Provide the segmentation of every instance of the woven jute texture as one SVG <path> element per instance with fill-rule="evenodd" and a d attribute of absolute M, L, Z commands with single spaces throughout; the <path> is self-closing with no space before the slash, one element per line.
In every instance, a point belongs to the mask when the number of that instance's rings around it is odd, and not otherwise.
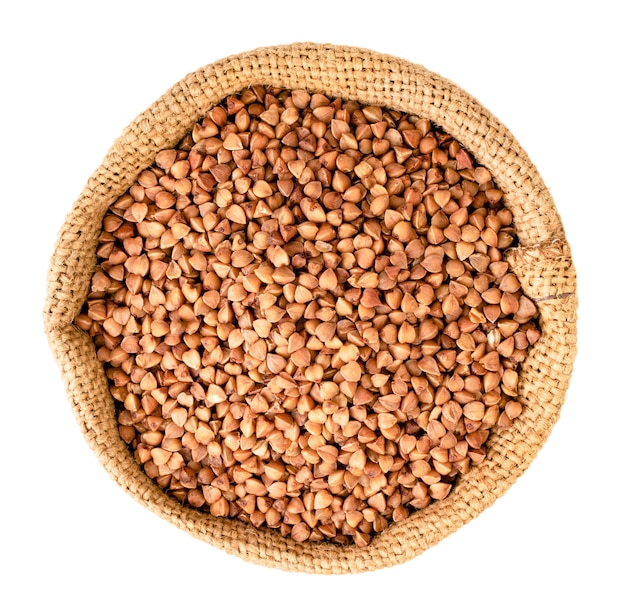
<path fill-rule="evenodd" d="M 113 479 L 147 508 L 194 536 L 248 561 L 285 570 L 318 573 L 343 573 L 367 571 L 402 563 L 420 554 L 488 508 L 525 471 L 546 440 L 558 418 L 570 379 L 576 350 L 576 276 L 562 224 L 550 194 L 533 164 L 510 132 L 474 98 L 453 83 L 419 66 L 400 59 L 363 49 L 329 45 L 299 44 L 254 50 L 227 58 L 187 75 L 130 124 L 114 144 L 74 204 L 61 229 L 51 261 L 44 312 L 45 331 L 64 380 L 69 400 L 87 441 Z M 92 340 L 72 324 L 87 295 L 96 260 L 95 251 L 105 210 L 136 181 L 140 172 L 152 164 L 158 151 L 175 145 L 213 106 L 227 96 L 257 83 L 292 89 L 298 88 L 411 113 L 431 120 L 463 144 L 491 173 L 513 215 L 520 243 L 507 253 L 508 261 L 521 280 L 523 290 L 538 305 L 542 335 L 521 367 L 519 390 L 524 410 L 511 427 L 491 435 L 486 459 L 459 479 L 449 496 L 391 526 L 364 548 L 323 543 L 301 544 L 282 537 L 277 530 L 257 529 L 240 521 L 219 519 L 183 506 L 171 498 L 143 473 L 119 436 L 112 397 Z"/>

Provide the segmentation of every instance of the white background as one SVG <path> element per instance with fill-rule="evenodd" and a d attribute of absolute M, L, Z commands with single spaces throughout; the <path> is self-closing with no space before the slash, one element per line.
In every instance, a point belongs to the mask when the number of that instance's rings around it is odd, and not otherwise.
<path fill-rule="evenodd" d="M 625 451 L 624 334 L 625 205 L 624 48 L 616 2 L 362 2 L 316 1 L 127 2 L 15 2 L 2 9 L 0 108 L 2 219 L 0 309 L 1 460 L 0 505 L 0 609 L 7 612 L 64 611 L 292 611 L 625 611 L 624 514 Z M 287 573 L 250 564 L 190 537 L 144 509 L 120 489 L 103 470 L 81 436 L 43 334 L 42 317 L 46 272 L 58 230 L 89 176 L 125 126 L 186 73 L 229 55 L 262 46 L 305 41 L 354 45 L 399 56 L 448 77 L 476 97 L 509 128 L 529 154 L 553 194 L 571 244 L 579 277 L 579 343 L 575 371 L 560 420 L 538 457 L 507 494 L 475 520 L 421 556 L 401 566 L 358 575 L 321 576 Z"/>

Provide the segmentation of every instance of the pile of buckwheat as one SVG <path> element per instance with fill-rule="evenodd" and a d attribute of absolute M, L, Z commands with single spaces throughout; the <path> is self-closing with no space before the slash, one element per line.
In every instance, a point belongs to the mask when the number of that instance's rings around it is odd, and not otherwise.
<path fill-rule="evenodd" d="M 509 426 L 523 408 L 517 398 L 518 366 L 540 334 L 535 306 L 522 292 L 502 253 L 516 242 L 512 219 L 490 174 L 456 141 L 423 118 L 310 93 L 253 86 L 212 109 L 175 148 L 161 151 L 132 187 L 111 206 L 104 217 L 90 293 L 75 323 L 92 335 L 117 407 L 120 434 L 147 475 L 178 500 L 219 517 L 228 517 L 275 529 L 297 541 L 320 540 L 365 546 L 376 533 L 449 494 L 457 476 L 483 460 L 490 431 Z"/>

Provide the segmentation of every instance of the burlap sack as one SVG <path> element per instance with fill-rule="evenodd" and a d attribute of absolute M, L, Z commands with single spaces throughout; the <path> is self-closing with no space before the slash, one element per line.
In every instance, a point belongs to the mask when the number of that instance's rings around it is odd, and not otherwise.
<path fill-rule="evenodd" d="M 251 562 L 287 570 L 320 573 L 342 573 L 366 571 L 401 563 L 417 556 L 481 513 L 509 488 L 536 456 L 557 420 L 571 376 L 576 347 L 576 276 L 562 226 L 551 196 L 533 164 L 506 127 L 461 88 L 418 65 L 367 50 L 329 45 L 300 44 L 271 48 L 264 48 L 224 59 L 186 76 L 124 130 L 73 206 L 59 234 L 49 272 L 44 318 L 46 334 L 62 375 L 73 410 L 89 444 L 113 479 L 139 502 L 193 536 Z M 301 88 L 367 104 L 382 105 L 428 118 L 463 144 L 492 174 L 514 216 L 520 247 L 507 253 L 509 262 L 521 281 L 524 292 L 538 304 L 543 335 L 522 366 L 519 389 L 524 411 L 510 428 L 490 436 L 486 460 L 459 479 L 450 496 L 390 527 L 364 548 L 323 543 L 299 544 L 270 529 L 256 529 L 240 521 L 219 519 L 183 506 L 167 495 L 141 471 L 118 434 L 113 402 L 91 339 L 72 324 L 88 292 L 96 260 L 95 250 L 105 209 L 134 183 L 140 171 L 152 164 L 158 151 L 175 145 L 208 110 L 222 99 L 253 84 L 269 84 L 290 89 Z"/>

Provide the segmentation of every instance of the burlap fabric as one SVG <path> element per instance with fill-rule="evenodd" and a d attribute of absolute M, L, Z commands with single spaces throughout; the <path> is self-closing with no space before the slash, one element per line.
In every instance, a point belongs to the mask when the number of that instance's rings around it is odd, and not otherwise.
<path fill-rule="evenodd" d="M 245 560 L 286 570 L 319 573 L 342 573 L 366 571 L 402 563 L 417 556 L 481 513 L 509 488 L 536 456 L 557 420 L 571 376 L 576 347 L 576 276 L 561 222 L 551 196 L 533 164 L 510 132 L 489 112 L 458 86 L 418 65 L 367 50 L 329 45 L 300 44 L 271 48 L 263 48 L 224 59 L 186 76 L 124 130 L 88 182 L 62 226 L 50 266 L 44 317 L 46 334 L 62 375 L 72 407 L 88 443 L 112 478 L 143 505 L 188 533 Z M 240 521 L 219 519 L 183 506 L 167 495 L 141 471 L 118 434 L 115 413 L 102 364 L 97 360 L 93 341 L 72 324 L 87 294 L 96 260 L 95 251 L 105 210 L 135 181 L 139 173 L 153 162 L 158 151 L 175 145 L 208 110 L 222 99 L 255 83 L 294 89 L 301 88 L 367 104 L 382 105 L 428 118 L 461 142 L 491 172 L 513 214 L 520 246 L 507 254 L 526 294 L 537 302 L 543 334 L 522 366 L 519 389 L 524 410 L 512 427 L 490 436 L 486 460 L 459 479 L 450 496 L 390 527 L 364 548 L 323 543 L 299 544 L 270 529 L 258 530 Z"/>

